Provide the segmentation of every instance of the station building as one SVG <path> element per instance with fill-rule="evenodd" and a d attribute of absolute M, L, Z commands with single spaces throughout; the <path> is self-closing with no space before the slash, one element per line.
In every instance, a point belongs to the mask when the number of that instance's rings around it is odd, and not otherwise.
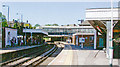
<path fill-rule="evenodd" d="M 74 32 L 72 39 L 73 39 L 73 43 L 76 45 L 81 46 L 81 44 L 82 42 L 84 47 L 82 48 L 87 47 L 93 47 L 94 49 L 99 48 L 103 48 L 104 46 L 104 40 L 100 33 L 97 34 L 95 29 L 92 27 L 88 21 L 84 21 L 84 22 L 80 24 L 81 30 L 83 31 L 79 31 L 75 33 Z M 98 42 L 98 43 L 95 42 L 99 41 Z M 98 37 L 97 38 L 97 36 L 98 36 Z M 82 41 L 82 39 L 83 39 L 83 40 Z"/>
<path fill-rule="evenodd" d="M 105 43 L 103 41 L 103 36 L 102 38 L 100 33 L 99 32 L 99 37 L 97 41 L 96 38 L 96 30 L 92 27 L 88 21 L 84 21 L 80 24 L 73 24 L 58 26 L 42 26 L 42 29 L 47 32 L 48 32 L 48 36 L 47 37 L 52 39 L 49 40 L 54 41 L 64 41 L 72 43 L 75 45 L 81 46 L 79 45 L 81 45 L 80 40 L 80 39 L 83 35 L 83 38 L 85 38 L 84 46 L 92 46 L 95 50 L 97 46 L 98 47 L 103 47 L 103 43 Z M 100 42 L 100 46 L 99 43 L 96 45 L 96 41 L 102 42 L 103 42 L 102 44 Z M 99 39 L 100 38 L 102 39 Z"/>
<path fill-rule="evenodd" d="M 107 50 L 106 53 L 108 57 L 109 51 L 109 46 L 110 36 L 109 38 L 110 30 L 111 22 L 111 18 L 112 14 L 111 16 L 112 12 L 111 14 L 111 8 L 88 8 L 90 9 L 86 9 L 86 21 L 88 21 L 94 28 L 97 32 L 98 34 L 98 32 L 104 37 L 105 41 L 104 42 L 106 43 L 104 43 Z M 113 8 L 113 40 L 116 40 L 114 41 L 113 42 L 114 55 L 112 56 L 117 57 L 118 57 L 119 51 L 117 50 L 120 50 L 119 43 L 120 45 L 120 40 L 119 42 L 120 36 L 120 20 L 119 22 L 120 18 L 120 15 L 119 17 L 120 13 L 119 8 Z"/>
<path fill-rule="evenodd" d="M 48 34 L 48 33 L 41 29 L 23 29 L 23 37 L 24 45 L 37 45 L 44 44 L 44 38 L 43 40 L 44 36 L 47 36 Z"/>

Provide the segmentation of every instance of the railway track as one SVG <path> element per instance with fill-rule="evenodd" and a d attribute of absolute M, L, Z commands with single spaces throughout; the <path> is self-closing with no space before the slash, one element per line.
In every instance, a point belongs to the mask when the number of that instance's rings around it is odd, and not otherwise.
<path fill-rule="evenodd" d="M 37 67 L 47 67 L 49 63 L 53 61 L 61 52 L 63 50 L 64 46 L 63 44 L 56 44 L 58 48 L 54 53 L 47 58 L 44 62 L 40 63 Z"/>
<path fill-rule="evenodd" d="M 12 67 L 23 67 L 36 66 L 42 62 L 48 57 L 52 54 L 57 50 L 57 46 L 55 44 L 52 48 L 52 49 L 45 51 L 44 50 L 41 54 L 40 50 L 38 50 L 34 53 L 33 53 L 20 57 L 17 58 L 9 61 L 2 64 L 1 63 L 2 67 L 7 67 L 5 66 L 9 67 L 7 66 Z M 27 56 L 30 55 L 32 56 Z"/>

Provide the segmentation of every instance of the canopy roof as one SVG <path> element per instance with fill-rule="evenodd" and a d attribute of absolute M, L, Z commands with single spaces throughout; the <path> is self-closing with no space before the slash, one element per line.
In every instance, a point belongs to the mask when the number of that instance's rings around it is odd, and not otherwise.
<path fill-rule="evenodd" d="M 107 27 L 106 23 L 106 22 L 98 20 L 88 20 L 88 21 L 98 32 L 102 34 L 106 34 L 107 32 L 107 30 L 106 25 Z M 116 21 L 114 21 L 113 25 L 114 27 L 113 32 L 120 32 L 120 22 Z"/>
<path fill-rule="evenodd" d="M 23 33 L 26 33 L 24 32 L 29 33 L 41 33 L 47 35 L 49 34 L 41 29 L 23 29 Z"/>

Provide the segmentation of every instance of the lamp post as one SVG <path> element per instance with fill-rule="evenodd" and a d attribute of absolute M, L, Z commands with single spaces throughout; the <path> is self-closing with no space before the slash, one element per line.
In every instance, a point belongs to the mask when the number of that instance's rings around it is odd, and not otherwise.
<path fill-rule="evenodd" d="M 20 13 L 16 13 L 18 16 L 20 14 L 21 16 L 21 22 L 23 22 L 23 14 Z"/>
<path fill-rule="evenodd" d="M 82 25 L 82 20 L 78 20 L 82 26 L 84 26 Z M 81 42 L 81 48 L 83 48 L 83 42 Z M 81 38 L 83 39 L 83 33 Z M 82 30 L 83 30 L 83 27 L 82 27 Z M 82 31 L 83 32 L 83 31 Z"/>
<path fill-rule="evenodd" d="M 9 6 L 7 5 L 3 5 L 3 7 L 7 7 L 8 9 L 8 24 L 9 22 Z"/>

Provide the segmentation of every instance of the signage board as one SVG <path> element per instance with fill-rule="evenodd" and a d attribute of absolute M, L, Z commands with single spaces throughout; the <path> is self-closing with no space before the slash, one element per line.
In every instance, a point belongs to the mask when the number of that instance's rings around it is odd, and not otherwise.
<path fill-rule="evenodd" d="M 7 45 L 11 46 L 12 45 L 11 42 L 14 42 L 12 43 L 17 44 L 17 29 L 7 28 L 5 28 L 5 48 Z"/>
<path fill-rule="evenodd" d="M 79 38 L 79 43 L 84 43 L 85 42 L 85 38 L 81 38 L 83 37 Z"/>

